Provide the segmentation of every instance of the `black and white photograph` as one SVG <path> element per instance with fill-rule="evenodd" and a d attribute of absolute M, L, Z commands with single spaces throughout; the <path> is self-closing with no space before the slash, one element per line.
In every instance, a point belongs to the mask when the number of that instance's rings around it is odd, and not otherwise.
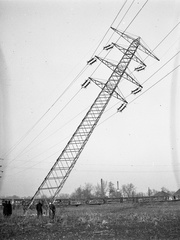
<path fill-rule="evenodd" d="M 140 240 L 153 239 L 180 239 L 180 1 L 176 0 L 0 0 L 0 239 L 5 240 L 113 240 L 136 239 Z"/>

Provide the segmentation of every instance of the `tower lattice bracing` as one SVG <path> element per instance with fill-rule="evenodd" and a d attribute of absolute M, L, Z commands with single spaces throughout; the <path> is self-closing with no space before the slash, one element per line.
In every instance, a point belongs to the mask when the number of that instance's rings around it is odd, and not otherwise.
<path fill-rule="evenodd" d="M 123 78 L 131 82 L 137 86 L 141 91 L 142 87 L 131 75 L 129 75 L 126 71 L 132 59 L 141 65 L 138 69 L 146 66 L 135 54 L 138 48 L 146 53 L 151 56 L 157 59 L 153 54 L 140 43 L 140 38 L 135 39 L 115 29 L 112 29 L 122 37 L 126 39 L 130 44 L 127 49 L 121 47 L 116 44 L 112 44 L 107 47 L 107 50 L 115 47 L 121 51 L 123 55 L 117 65 L 115 65 L 101 58 L 96 56 L 88 62 L 91 64 L 95 62 L 95 60 L 99 60 L 112 70 L 112 73 L 106 83 L 102 83 L 92 78 L 87 79 L 81 87 L 86 87 L 91 80 L 93 82 L 101 88 L 101 90 L 94 102 L 90 108 L 65 147 L 46 176 L 34 195 L 30 203 L 29 208 L 33 202 L 35 198 L 40 198 L 45 195 L 51 198 L 51 201 L 54 201 L 57 197 L 78 159 L 86 144 L 108 104 L 112 96 L 117 98 L 123 103 L 119 109 L 121 111 L 127 106 L 127 102 L 116 90 L 120 82 Z M 136 90 L 137 92 L 140 90 Z"/>

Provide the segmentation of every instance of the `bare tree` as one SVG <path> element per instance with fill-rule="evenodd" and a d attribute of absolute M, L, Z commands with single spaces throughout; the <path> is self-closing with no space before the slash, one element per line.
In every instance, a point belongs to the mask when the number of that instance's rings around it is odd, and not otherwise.
<path fill-rule="evenodd" d="M 69 199 L 70 197 L 70 195 L 65 193 L 61 193 L 59 196 L 59 198 L 64 199 Z"/>
<path fill-rule="evenodd" d="M 130 184 L 124 185 L 122 185 L 122 190 L 124 197 L 131 197 L 135 196 L 135 192 L 136 192 L 135 186 L 131 183 Z"/>
<path fill-rule="evenodd" d="M 108 189 L 108 185 L 107 181 L 101 180 L 101 184 L 97 184 L 94 189 L 94 195 L 97 197 L 106 197 L 107 195 Z"/>
<path fill-rule="evenodd" d="M 76 189 L 75 190 L 71 195 L 71 198 L 78 199 L 79 199 L 83 198 L 83 190 L 81 186 Z"/>
<path fill-rule="evenodd" d="M 71 198 L 80 199 L 85 199 L 90 198 L 93 196 L 92 192 L 93 188 L 92 184 L 88 183 L 86 183 L 84 187 L 81 187 L 81 186 L 76 189 L 71 195 Z"/>
<path fill-rule="evenodd" d="M 161 191 L 168 193 L 170 193 L 170 192 L 167 188 L 163 187 L 162 186 Z"/>
<path fill-rule="evenodd" d="M 115 188 L 113 183 L 111 182 L 109 182 L 108 186 L 109 190 L 108 188 L 109 192 L 109 197 L 116 197 L 117 196 L 117 192 Z"/>
<path fill-rule="evenodd" d="M 83 189 L 83 192 L 84 198 L 87 198 L 85 199 L 93 197 L 93 192 L 92 194 L 93 189 L 93 185 L 89 183 L 86 183 Z"/>
<path fill-rule="evenodd" d="M 146 195 L 142 192 L 138 192 L 137 194 L 136 192 L 136 197 L 144 197 Z"/>
<path fill-rule="evenodd" d="M 148 187 L 148 195 L 149 197 L 153 195 L 153 191 Z"/>
<path fill-rule="evenodd" d="M 101 186 L 102 185 L 98 184 L 94 187 L 94 196 L 97 197 L 101 197 Z"/>
<path fill-rule="evenodd" d="M 150 196 L 154 196 L 157 192 L 158 194 L 158 191 L 154 189 L 150 190 L 152 191 L 152 195 Z"/>

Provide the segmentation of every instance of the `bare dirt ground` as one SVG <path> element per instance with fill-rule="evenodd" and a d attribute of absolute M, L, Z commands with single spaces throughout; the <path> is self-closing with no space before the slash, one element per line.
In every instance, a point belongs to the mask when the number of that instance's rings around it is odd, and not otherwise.
<path fill-rule="evenodd" d="M 13 215 L 8 219 L 4 219 L 1 211 L 0 222 L 0 239 L 7 240 L 5 239 L 24 240 L 28 239 L 31 240 L 77 240 L 97 240 L 95 239 L 104 240 L 113 240 L 136 239 L 140 240 L 153 239 L 180 239 L 180 202 L 163 202 L 159 203 L 154 203 L 138 204 L 126 203 L 98 205 L 93 206 L 83 205 L 85 206 L 58 208 L 55 220 L 50 220 L 48 216 L 44 216 L 40 219 L 37 218 L 34 211 L 31 211 L 27 217 L 22 215 L 22 210 L 14 210 Z"/>

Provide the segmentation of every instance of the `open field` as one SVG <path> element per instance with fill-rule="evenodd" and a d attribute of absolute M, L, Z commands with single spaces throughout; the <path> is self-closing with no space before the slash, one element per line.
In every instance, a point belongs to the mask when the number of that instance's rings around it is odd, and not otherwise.
<path fill-rule="evenodd" d="M 37 219 L 34 211 L 30 211 L 28 216 L 25 217 L 22 215 L 23 209 L 14 210 L 13 214 L 10 219 L 4 219 L 1 210 L 0 221 L 0 239 L 19 240 L 33 239 L 37 240 L 39 239 L 48 240 L 83 240 L 98 239 L 102 240 L 133 239 L 180 239 L 180 201 L 170 201 L 168 202 L 144 203 L 143 204 L 137 203 L 133 203 L 94 205 L 88 205 L 75 207 L 58 208 L 55 220 L 50 220 L 48 216 L 44 216 L 40 219 Z"/>

